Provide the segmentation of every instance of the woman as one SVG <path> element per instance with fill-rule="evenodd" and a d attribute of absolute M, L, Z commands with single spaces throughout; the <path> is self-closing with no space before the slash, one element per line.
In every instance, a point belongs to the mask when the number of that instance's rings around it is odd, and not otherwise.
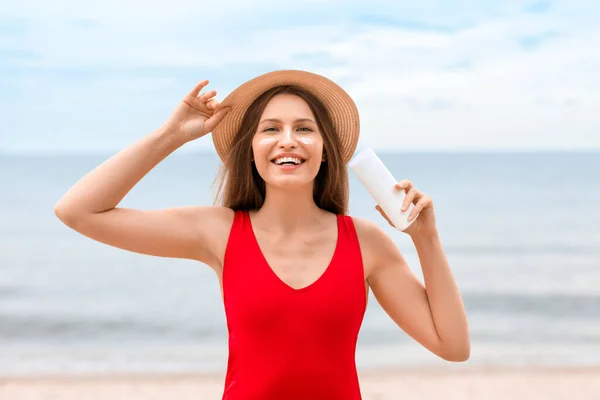
<path fill-rule="evenodd" d="M 338 399 L 349 400 L 361 398 L 354 357 L 357 338 L 370 290 L 395 323 L 422 345 L 446 361 L 465 361 L 469 358 L 470 346 L 467 322 L 461 297 L 444 253 L 436 227 L 432 200 L 404 179 L 395 186 L 407 193 L 404 210 L 411 201 L 416 205 L 411 217 L 419 216 L 407 230 L 416 247 L 425 278 L 425 286 L 412 273 L 393 241 L 375 223 L 347 216 L 348 198 L 348 176 L 346 166 L 356 147 L 359 129 L 358 112 L 352 100 L 338 85 L 321 76 L 301 71 L 274 71 L 244 83 L 219 104 L 214 90 L 201 93 L 209 81 L 200 82 L 183 100 L 166 123 L 156 131 L 109 159 L 79 181 L 57 204 L 54 212 L 66 225 L 95 240 L 130 251 L 157 256 L 194 259 L 211 267 L 219 277 L 229 329 L 229 357 L 223 399 Z M 152 211 L 117 208 L 118 204 L 143 176 L 181 145 L 210 133 L 225 167 L 221 190 L 221 206 L 184 207 Z"/>

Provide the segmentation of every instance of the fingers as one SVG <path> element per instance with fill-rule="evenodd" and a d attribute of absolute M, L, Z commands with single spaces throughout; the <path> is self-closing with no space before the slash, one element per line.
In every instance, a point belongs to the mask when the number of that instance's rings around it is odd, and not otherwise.
<path fill-rule="evenodd" d="M 209 81 L 205 80 L 198 83 L 192 90 L 189 94 L 190 97 L 197 98 L 200 102 L 206 103 L 210 101 L 216 94 L 216 90 L 210 90 L 201 94 L 199 93 L 208 85 Z M 212 109 L 216 109 L 216 104 L 211 108 Z"/>
<path fill-rule="evenodd" d="M 420 213 L 424 209 L 428 207 L 432 206 L 432 199 L 428 196 L 415 188 L 410 180 L 406 179 L 398 182 L 395 186 L 397 189 L 404 190 L 406 194 L 405 198 L 402 205 L 401 210 L 403 212 L 407 211 L 411 203 L 416 204 L 412 211 L 408 217 L 408 221 L 414 220 Z"/>
<path fill-rule="evenodd" d="M 405 212 L 404 211 L 408 210 L 410 204 L 414 202 L 416 198 L 418 200 L 420 193 L 418 190 L 413 187 L 407 193 L 403 202 L 403 204 L 401 210 L 401 211 Z"/>
<path fill-rule="evenodd" d="M 398 182 L 395 186 L 397 189 L 401 189 L 408 193 L 408 192 L 412 187 L 413 189 L 413 185 L 411 181 L 407 179 L 406 179 Z"/>
<path fill-rule="evenodd" d="M 205 103 L 206 103 L 216 95 L 216 90 L 211 90 L 204 93 L 203 93 L 199 96 L 198 97 L 199 100 Z"/>
<path fill-rule="evenodd" d="M 230 107 L 224 107 L 222 108 L 221 108 L 217 111 L 209 118 L 205 121 L 206 132 L 211 132 L 217 125 L 225 116 L 231 109 Z"/>
<path fill-rule="evenodd" d="M 428 196 L 422 196 L 422 197 L 416 204 L 414 208 L 408 218 L 408 221 L 412 221 L 424 208 L 430 204 L 431 200 Z"/>
<path fill-rule="evenodd" d="M 206 102 L 206 107 L 211 110 L 216 111 L 217 111 L 220 106 L 220 103 L 215 99 L 211 99 Z"/>
<path fill-rule="evenodd" d="M 412 211 L 408 218 L 409 221 L 415 218 L 426 205 L 428 201 L 430 201 L 428 197 L 423 193 L 415 188 L 410 180 L 406 179 L 397 183 L 395 186 L 398 189 L 404 190 L 406 193 L 406 195 L 401 208 L 402 213 L 408 210 L 411 203 L 415 203 L 415 207 Z"/>
<path fill-rule="evenodd" d="M 200 92 L 209 82 L 208 80 L 204 80 L 200 82 L 196 84 L 196 85 L 189 94 L 189 95 L 193 97 L 197 97 Z"/>

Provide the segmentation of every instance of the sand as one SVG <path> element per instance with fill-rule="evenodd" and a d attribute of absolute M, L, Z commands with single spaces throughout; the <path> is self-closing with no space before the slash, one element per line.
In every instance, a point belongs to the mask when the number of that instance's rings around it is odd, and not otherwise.
<path fill-rule="evenodd" d="M 437 370 L 402 370 L 359 373 L 364 400 L 459 399 L 463 400 L 474 399 L 561 399 L 600 400 L 600 368 L 574 369 L 479 369 Z M 16 377 L 0 378 L 0 400 L 6 400 L 143 400 L 178 400 L 221 399 L 223 374 L 210 375 L 140 375 L 61 377 Z"/>

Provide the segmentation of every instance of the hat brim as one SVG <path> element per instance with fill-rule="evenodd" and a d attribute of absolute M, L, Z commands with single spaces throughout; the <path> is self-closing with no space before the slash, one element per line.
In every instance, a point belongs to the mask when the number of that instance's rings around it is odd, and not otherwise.
<path fill-rule="evenodd" d="M 342 157 L 345 163 L 349 161 L 354 153 L 359 139 L 360 125 L 358 109 L 349 95 L 338 85 L 332 81 L 320 75 L 300 70 L 280 70 L 261 75 L 248 81 L 241 85 L 232 92 L 221 102 L 222 106 L 228 106 L 232 108 L 212 132 L 212 137 L 215 148 L 221 160 L 225 160 L 231 146 L 236 133 L 240 127 L 244 114 L 253 101 L 264 92 L 274 87 L 282 85 L 295 85 L 305 89 L 318 98 L 327 109 L 339 139 Z"/>

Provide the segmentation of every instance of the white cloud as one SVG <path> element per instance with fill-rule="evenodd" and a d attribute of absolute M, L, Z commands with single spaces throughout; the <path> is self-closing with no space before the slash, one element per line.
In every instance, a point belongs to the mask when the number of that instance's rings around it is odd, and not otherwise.
<path fill-rule="evenodd" d="M 587 9 L 567 3 L 554 6 L 548 12 L 533 14 L 523 12 L 524 2 L 516 2 L 499 9 L 487 8 L 479 2 L 457 1 L 452 8 L 436 12 L 439 2 L 377 4 L 363 8 L 340 8 L 342 2 L 313 2 L 310 7 L 297 2 L 274 6 L 274 2 L 221 1 L 208 7 L 192 1 L 148 2 L 139 1 L 120 3 L 114 1 L 82 6 L 73 1 L 52 2 L 37 8 L 31 0 L 4 12 L 4 16 L 28 20 L 25 35 L 0 36 L 0 49 L 18 49 L 32 52 L 36 57 L 13 62 L 30 72 L 15 74 L 11 86 L 17 99 L 0 95 L 10 129 L 20 133 L 14 137 L 0 136 L 0 149 L 54 148 L 118 148 L 127 144 L 164 119 L 190 84 L 189 71 L 197 69 L 194 80 L 204 79 L 209 70 L 219 78 L 212 83 L 225 92 L 257 73 L 276 68 L 300 68 L 322 73 L 343 84 L 360 106 L 363 131 L 361 145 L 390 148 L 600 148 L 600 43 L 600 31 L 593 16 L 598 7 L 589 1 Z M 39 74 L 35 71 L 66 69 L 92 68 L 105 74 L 88 80 Z M 383 8 L 386 21 L 360 16 Z M 30 105 L 25 102 L 40 93 L 47 101 Z M 39 135 L 44 126 L 56 135 L 50 140 Z M 138 75 L 139 68 L 155 68 L 156 72 Z M 525 37 L 533 48 L 523 49 L 519 44 Z M 428 30 L 426 26 L 461 26 Z M 186 79 L 178 77 L 178 71 L 186 71 Z M 23 122 L 32 111 L 37 117 Z M 79 127 L 85 127 L 85 141 L 82 137 Z M 424 28 L 415 29 L 411 20 Z"/>

